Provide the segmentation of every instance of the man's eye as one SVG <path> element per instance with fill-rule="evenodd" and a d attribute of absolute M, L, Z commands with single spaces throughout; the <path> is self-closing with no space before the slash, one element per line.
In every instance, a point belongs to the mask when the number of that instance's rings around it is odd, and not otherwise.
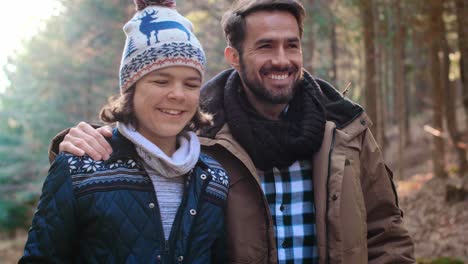
<path fill-rule="evenodd" d="M 267 45 L 262 45 L 257 48 L 261 49 L 266 49 L 271 47 L 271 45 L 269 45 L 265 44 Z"/>
<path fill-rule="evenodd" d="M 298 44 L 289 44 L 289 48 L 293 48 L 294 49 L 299 47 Z"/>

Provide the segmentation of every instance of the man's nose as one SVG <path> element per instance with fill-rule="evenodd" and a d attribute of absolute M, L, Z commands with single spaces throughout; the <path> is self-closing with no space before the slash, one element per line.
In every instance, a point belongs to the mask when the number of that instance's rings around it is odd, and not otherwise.
<path fill-rule="evenodd" d="M 276 51 L 272 59 L 272 65 L 276 66 L 283 67 L 289 64 L 289 59 L 283 47 L 276 49 Z"/>

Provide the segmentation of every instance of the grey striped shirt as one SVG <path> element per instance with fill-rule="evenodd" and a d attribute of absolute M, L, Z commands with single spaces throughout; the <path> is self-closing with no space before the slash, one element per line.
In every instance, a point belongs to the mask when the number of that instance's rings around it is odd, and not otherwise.
<path fill-rule="evenodd" d="M 157 173 L 145 164 L 145 167 L 153 183 L 158 202 L 165 239 L 168 240 L 175 217 L 182 200 L 184 188 L 184 178 L 183 176 L 171 178 L 167 178 L 156 174 Z"/>

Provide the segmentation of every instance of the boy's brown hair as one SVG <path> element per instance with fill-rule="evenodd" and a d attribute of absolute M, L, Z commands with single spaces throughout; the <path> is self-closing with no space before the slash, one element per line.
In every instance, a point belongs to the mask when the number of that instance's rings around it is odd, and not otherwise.
<path fill-rule="evenodd" d="M 134 105 L 133 101 L 136 88 L 135 84 L 129 88 L 122 94 L 109 98 L 109 102 L 102 108 L 99 115 L 101 120 L 106 123 L 121 122 L 125 124 L 130 124 L 136 129 L 138 129 L 139 124 L 134 112 Z M 201 111 L 199 106 L 197 110 L 191 121 L 185 126 L 184 130 L 196 131 L 204 127 L 212 124 L 212 116 L 208 114 Z"/>

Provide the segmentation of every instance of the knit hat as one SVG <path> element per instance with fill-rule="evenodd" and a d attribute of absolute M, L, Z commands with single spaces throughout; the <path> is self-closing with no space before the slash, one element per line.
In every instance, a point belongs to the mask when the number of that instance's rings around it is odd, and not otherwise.
<path fill-rule="evenodd" d="M 134 0 L 137 9 L 136 13 L 131 20 L 127 22 L 123 28 L 127 38 L 120 67 L 120 89 L 122 93 L 134 84 L 145 75 L 155 70 L 171 66 L 186 66 L 195 68 L 203 76 L 206 58 L 201 45 L 193 33 L 193 26 L 190 21 L 178 13 L 175 7 L 176 5 L 174 0 Z"/>

